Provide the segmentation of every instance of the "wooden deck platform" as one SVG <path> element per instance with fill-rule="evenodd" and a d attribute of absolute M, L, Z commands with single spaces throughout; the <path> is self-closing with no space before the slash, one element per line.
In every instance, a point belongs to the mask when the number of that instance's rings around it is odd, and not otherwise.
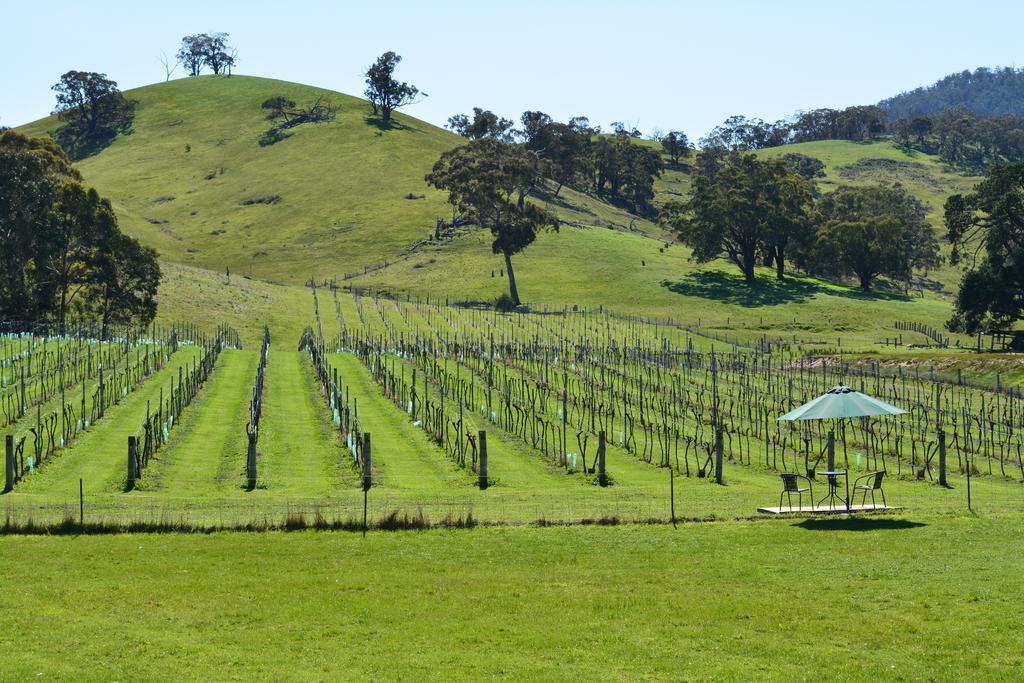
<path fill-rule="evenodd" d="M 758 508 L 758 513 L 775 514 L 839 514 L 871 512 L 894 511 L 904 509 L 900 507 L 880 505 L 872 505 L 851 505 L 848 511 L 844 506 L 821 506 L 817 505 L 811 506 L 804 506 L 764 507 Z"/>

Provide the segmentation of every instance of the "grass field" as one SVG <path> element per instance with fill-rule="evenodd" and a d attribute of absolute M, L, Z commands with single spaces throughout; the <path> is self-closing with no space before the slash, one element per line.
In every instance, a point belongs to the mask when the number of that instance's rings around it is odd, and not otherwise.
<path fill-rule="evenodd" d="M 0 556 L 20 558 L 5 569 L 5 579 L 19 589 L 7 591 L 0 626 L 4 676 L 12 679 L 161 680 L 517 679 L 688 680 L 1015 680 L 1024 664 L 1017 639 L 1023 622 L 1016 604 L 1024 585 L 1018 562 L 1024 547 L 1021 517 L 985 518 L 916 515 L 878 520 L 723 523 L 669 527 L 480 529 L 359 535 L 317 532 L 213 535 L 0 538 Z"/>

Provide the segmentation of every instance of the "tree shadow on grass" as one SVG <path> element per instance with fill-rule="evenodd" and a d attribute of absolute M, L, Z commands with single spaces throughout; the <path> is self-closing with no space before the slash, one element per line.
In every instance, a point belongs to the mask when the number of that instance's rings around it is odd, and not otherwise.
<path fill-rule="evenodd" d="M 107 129 L 103 129 L 91 135 L 78 134 L 72 127 L 65 125 L 54 134 L 54 138 L 64 149 L 71 160 L 76 162 L 84 160 L 101 152 L 108 147 L 117 139 L 119 131 Z M 125 131 L 126 135 L 131 131 Z"/>
<path fill-rule="evenodd" d="M 864 517 L 851 517 L 849 518 L 821 519 L 808 519 L 793 525 L 806 530 L 817 531 L 877 531 L 902 530 L 923 527 L 928 524 L 901 519 L 876 518 Z"/>
<path fill-rule="evenodd" d="M 387 131 L 394 130 L 401 130 L 415 132 L 423 132 L 418 128 L 412 127 L 402 123 L 393 118 L 386 122 L 379 116 L 370 114 L 364 117 L 364 120 L 367 124 L 377 128 L 380 134 Z"/>
<path fill-rule="evenodd" d="M 741 275 L 718 271 L 699 271 L 675 282 L 664 280 L 661 285 L 675 294 L 698 297 L 746 307 L 758 307 L 794 303 L 805 303 L 817 294 L 827 295 L 865 301 L 894 300 L 910 300 L 907 296 L 896 292 L 875 290 L 867 292 L 856 289 L 841 287 L 829 287 L 816 281 L 800 278 L 790 278 L 781 282 L 774 278 L 757 277 L 754 285 L 747 285 Z"/>

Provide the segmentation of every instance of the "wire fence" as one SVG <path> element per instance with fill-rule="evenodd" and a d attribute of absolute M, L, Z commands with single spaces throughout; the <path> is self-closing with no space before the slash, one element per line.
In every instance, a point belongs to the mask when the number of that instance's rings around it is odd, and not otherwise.
<path fill-rule="evenodd" d="M 404 529 L 490 525 L 686 523 L 774 517 L 758 510 L 779 505 L 783 492 L 782 481 L 735 466 L 720 486 L 711 479 L 681 476 L 666 468 L 662 485 L 557 488 L 528 490 L 504 485 L 497 478 L 485 491 L 475 488 L 468 477 L 430 493 L 373 485 L 364 497 L 357 475 L 340 480 L 337 489 L 318 496 L 285 496 L 274 489 L 299 486 L 324 487 L 324 480 L 287 479 L 247 493 L 245 476 L 220 482 L 222 494 L 205 498 L 183 499 L 164 492 L 91 492 L 84 486 L 61 495 L 24 493 L 0 497 L 0 531 L 8 533 L 71 531 L 182 531 L 303 529 Z M 972 513 L 982 515 L 1024 514 L 1024 484 L 995 477 L 951 475 L 947 486 L 914 478 L 891 478 L 883 488 L 889 514 L 924 516 Z M 828 480 L 820 476 L 812 480 L 816 499 L 828 493 Z M 870 494 L 853 491 L 853 504 L 872 503 Z M 835 502 L 835 514 L 844 514 L 842 501 Z"/>

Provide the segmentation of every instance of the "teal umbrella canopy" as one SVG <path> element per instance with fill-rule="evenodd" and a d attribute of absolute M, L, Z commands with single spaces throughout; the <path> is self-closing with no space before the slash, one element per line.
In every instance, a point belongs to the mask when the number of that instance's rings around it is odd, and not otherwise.
<path fill-rule="evenodd" d="M 846 386 L 839 385 L 834 387 L 824 394 L 776 419 L 790 421 L 824 419 L 838 419 L 871 416 L 883 416 L 904 414 L 909 412 L 856 391 Z"/>

